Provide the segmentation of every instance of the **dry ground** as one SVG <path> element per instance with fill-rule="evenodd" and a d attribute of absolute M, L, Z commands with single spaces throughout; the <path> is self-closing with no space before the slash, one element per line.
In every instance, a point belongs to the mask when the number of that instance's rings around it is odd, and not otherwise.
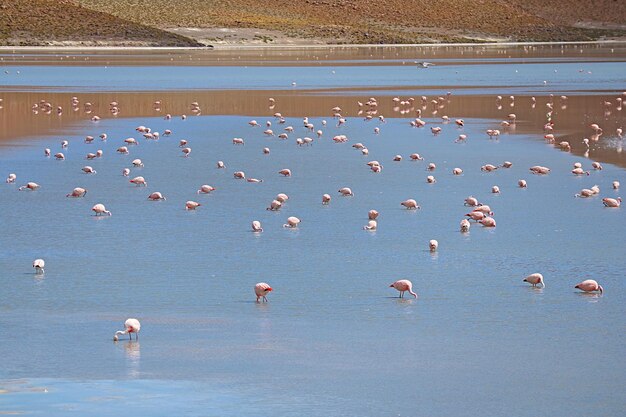
<path fill-rule="evenodd" d="M 19 45 L 43 44 L 169 46 L 198 46 L 200 42 L 206 44 L 282 44 L 321 43 L 344 44 L 516 41 L 568 41 L 626 37 L 626 2 L 622 0 L 467 0 L 110 0 L 0 0 L 0 44 Z"/>
<path fill-rule="evenodd" d="M 606 37 L 622 36 L 626 34 L 626 1 L 594 0 L 591 8 L 588 0 L 442 0 L 190 0 L 77 0 L 84 6 L 162 28 L 201 28 L 206 31 L 195 31 L 208 42 L 238 42 L 237 36 L 230 33 L 222 34 L 216 29 L 227 28 L 259 29 L 266 32 L 243 36 L 244 40 L 262 43 L 281 43 L 286 39 L 316 39 L 326 43 L 395 43 L 460 42 L 492 40 L 525 41 L 557 41 L 590 40 Z M 213 37 L 207 35 L 206 28 L 215 30 Z M 183 32 L 191 36 L 195 33 Z"/>
<path fill-rule="evenodd" d="M 72 1 L 64 0 L 0 0 L 0 45 L 24 46 L 33 45 L 74 45 L 87 46 L 110 45 L 161 46 L 198 46 L 197 42 L 175 34 L 127 20 L 106 13 L 83 8 Z"/>

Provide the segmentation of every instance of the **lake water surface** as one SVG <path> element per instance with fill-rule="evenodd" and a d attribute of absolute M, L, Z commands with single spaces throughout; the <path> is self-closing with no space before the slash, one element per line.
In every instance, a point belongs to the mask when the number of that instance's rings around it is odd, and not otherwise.
<path fill-rule="evenodd" d="M 0 185 L 0 412 L 47 416 L 133 414 L 149 416 L 617 416 L 626 413 L 625 317 L 626 223 L 624 208 L 604 208 L 601 199 L 623 195 L 610 186 L 616 180 L 626 186 L 622 143 L 614 131 L 625 124 L 624 112 L 616 100 L 626 88 L 626 48 L 621 45 L 545 47 L 534 50 L 477 47 L 447 51 L 373 48 L 368 54 L 343 50 L 267 52 L 193 52 L 194 66 L 172 53 L 131 54 L 91 54 L 86 65 L 84 53 L 1 54 L 0 175 L 17 174 L 16 183 Z M 496 229 L 473 224 L 470 233 L 459 233 L 459 221 L 471 210 L 462 203 L 471 194 L 493 209 Z M 553 101 L 556 140 L 570 140 L 573 152 L 562 152 L 542 138 L 549 101 Z M 112 336 L 130 316 L 142 322 L 139 340 L 112 342 Z M 399 299 L 390 282 L 410 278 L 419 298 Z M 287 140 L 266 136 L 247 121 L 270 122 L 276 134 L 293 125 Z M 590 277 L 604 286 L 604 295 L 581 294 L 573 286 Z M 274 287 L 268 303 L 256 304 L 252 287 L 262 280 Z M 133 129 L 141 124 L 173 135 L 149 142 Z M 582 137 L 593 138 L 589 123 L 599 123 L 605 130 L 586 155 Z M 534 289 L 521 280 L 532 272 L 542 272 L 548 287 Z M 278 212 L 264 210 L 280 191 L 291 197 Z M 379 210 L 378 231 L 363 231 L 369 209 Z M 140 140 L 125 156 L 114 152 L 128 136 Z M 507 160 L 514 166 L 487 174 L 480 166 Z M 602 192 L 593 198 L 574 198 L 575 193 L 597 184 Z M 364 121 L 369 96 L 381 103 L 371 121 Z M 104 202 L 112 217 L 92 217 L 91 206 Z M 35 258 L 46 259 L 45 275 L 35 275 L 30 265 Z M 51 115 L 30 108 L 42 99 L 53 103 Z M 321 139 L 302 126 L 305 115 L 323 133 Z M 43 148 L 66 153 L 64 162 L 44 157 Z M 338 104 L 348 122 L 338 127 L 331 108 Z M 281 227 L 291 215 L 303 220 L 296 231 Z M 406 211 L 399 202 L 414 197 L 422 210 Z M 250 183 L 232 178 L 235 170 L 265 181 Z M 85 198 L 65 198 L 77 185 L 89 189 Z M 509 113 L 518 114 L 515 129 L 499 126 Z M 465 119 L 465 127 L 442 123 L 441 115 Z M 529 166 L 550 166 L 549 176 L 531 175 Z M 581 162 L 590 176 L 571 175 L 573 162 Z M 30 180 L 42 185 L 36 192 L 16 190 Z M 193 152 L 184 159 L 178 140 L 187 139 Z M 365 163 L 380 160 L 384 171 L 374 175 Z M 426 59 L 439 65 L 419 70 L 411 62 Z M 168 200 L 152 203 L 146 196 L 160 190 Z M 313 146 L 296 146 L 296 137 L 314 137 Z M 420 108 L 425 128 L 409 126 Z M 137 187 L 127 181 L 141 174 L 149 186 Z M 202 183 L 217 188 L 209 195 L 195 194 Z M 203 204 L 195 212 L 183 209 L 187 199 Z M 350 147 L 358 141 L 368 146 L 369 157 Z M 264 233 L 251 233 L 251 220 L 262 221 Z M 102 148 L 103 158 L 86 161 L 85 154 Z M 488 139 L 485 129 L 503 130 L 499 140 Z M 350 186 L 355 196 L 342 198 L 336 190 Z M 428 252 L 429 239 L 439 240 L 439 252 Z M 107 111 L 112 100 L 119 101 L 119 116 Z M 332 136 L 346 134 L 348 143 L 333 143 Z M 82 174 L 84 165 L 94 166 L 97 175 Z M 324 192 L 333 196 L 328 207 L 320 203 Z M 294 174 L 287 179 L 276 172 L 289 167 Z M 403 105 L 391 100 L 395 96 L 416 101 Z M 75 112 L 69 102 L 73 95 L 81 101 Z M 193 114 L 190 104 L 196 100 L 203 111 Z M 231 144 L 234 137 L 245 138 L 244 147 Z M 142 158 L 144 168 L 132 168 L 134 158 Z M 594 160 L 603 162 L 603 170 L 590 169 Z M 432 136 L 430 126 L 442 126 L 441 134 Z M 527 179 L 528 189 L 517 188 L 518 179 Z M 459 134 L 467 134 L 467 143 L 454 143 Z M 425 171 L 429 161 L 438 165 L 433 173 Z M 461 177 L 451 174 L 455 166 L 465 170 Z M 82 142 L 86 135 L 97 136 L 93 144 Z M 408 160 L 417 151 L 425 161 Z M 426 175 L 434 175 L 438 182 L 428 185 Z M 225 161 L 226 169 L 216 169 L 217 160 Z M 287 120 L 279 125 L 276 111 Z M 441 96 L 438 107 L 429 102 Z"/>

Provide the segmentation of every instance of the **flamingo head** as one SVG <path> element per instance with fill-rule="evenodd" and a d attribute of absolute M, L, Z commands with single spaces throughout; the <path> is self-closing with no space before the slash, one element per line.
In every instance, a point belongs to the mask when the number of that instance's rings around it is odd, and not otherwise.
<path fill-rule="evenodd" d="M 117 342 L 119 339 L 117 333 L 115 336 L 114 334 L 113 341 Z"/>
<path fill-rule="evenodd" d="M 268 292 L 270 292 L 274 290 L 270 287 L 269 287 L 265 290 Z"/>

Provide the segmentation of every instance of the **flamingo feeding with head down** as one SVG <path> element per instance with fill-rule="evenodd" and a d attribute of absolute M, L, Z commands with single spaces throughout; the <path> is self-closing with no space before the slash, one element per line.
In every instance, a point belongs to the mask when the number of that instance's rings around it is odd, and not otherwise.
<path fill-rule="evenodd" d="M 263 282 L 260 282 L 255 285 L 254 289 L 256 297 L 256 302 L 260 302 L 261 298 L 263 302 L 267 302 L 268 301 L 266 297 L 266 296 L 269 292 L 273 291 L 272 287 L 268 284 Z"/>
<path fill-rule="evenodd" d="M 599 291 L 602 295 L 603 291 L 603 287 L 597 283 L 598 282 L 592 279 L 588 279 L 578 284 L 573 288 L 575 288 L 579 289 L 585 292 L 590 292 Z"/>
<path fill-rule="evenodd" d="M 117 331 L 114 336 L 113 340 L 118 342 L 120 335 L 128 334 L 131 341 L 132 339 L 132 333 L 135 333 L 136 337 L 136 340 L 138 340 L 138 334 L 141 328 L 140 322 L 136 319 L 130 318 L 125 321 L 124 325 L 125 329 L 124 331 Z"/>
<path fill-rule="evenodd" d="M 539 284 L 541 284 L 544 289 L 545 285 L 543 275 L 539 273 L 534 273 L 529 275 L 522 281 L 532 284 L 533 287 L 535 287 Z"/>
<path fill-rule="evenodd" d="M 416 293 L 412 291 L 412 282 L 408 280 L 404 279 L 400 280 L 394 282 L 388 286 L 394 288 L 398 291 L 400 292 L 399 298 L 403 298 L 404 297 L 404 293 L 407 291 L 416 298 L 417 298 L 417 294 Z"/>
<path fill-rule="evenodd" d="M 37 259 L 33 261 L 33 267 L 35 270 L 35 271 L 37 274 L 41 274 L 45 272 L 44 270 L 45 262 L 43 259 Z"/>

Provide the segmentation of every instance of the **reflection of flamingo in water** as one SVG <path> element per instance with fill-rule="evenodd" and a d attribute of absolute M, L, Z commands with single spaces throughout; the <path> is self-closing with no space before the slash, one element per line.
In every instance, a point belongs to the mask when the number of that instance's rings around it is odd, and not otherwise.
<path fill-rule="evenodd" d="M 132 339 L 132 333 L 136 333 L 136 338 L 138 341 L 138 334 L 140 330 L 141 326 L 139 320 L 132 318 L 130 318 L 125 321 L 124 327 L 125 325 L 125 331 L 117 331 L 114 336 L 114 341 L 119 341 L 119 335 L 128 334 L 131 341 Z"/>

